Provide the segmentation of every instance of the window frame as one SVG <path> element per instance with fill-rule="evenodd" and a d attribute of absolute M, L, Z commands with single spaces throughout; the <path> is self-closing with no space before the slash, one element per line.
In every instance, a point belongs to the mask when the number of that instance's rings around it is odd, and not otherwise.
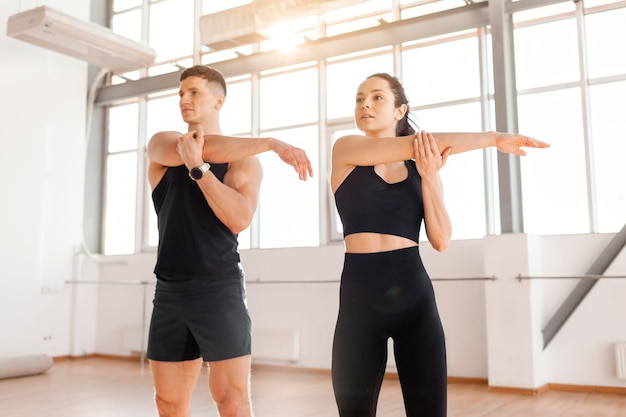
<path fill-rule="evenodd" d="M 194 62 L 202 62 L 204 56 L 209 56 L 211 52 L 194 45 L 193 56 L 182 56 L 167 63 L 158 63 L 153 67 L 129 74 L 111 74 L 108 85 L 101 88 L 102 101 L 95 103 L 106 108 L 134 100 L 139 103 L 139 138 L 146 138 L 146 128 L 147 102 L 152 94 L 160 92 L 159 82 L 174 83 L 180 73 L 170 67 L 190 65 Z M 157 247 L 148 244 L 148 211 L 151 207 L 150 192 L 146 179 L 147 157 L 145 141 L 139 140 L 137 151 L 137 183 L 136 235 L 135 252 L 153 252 Z M 331 138 L 334 132 L 354 127 L 353 122 L 348 119 L 327 120 L 326 105 L 323 101 L 325 59 L 311 65 L 317 65 L 320 72 L 318 89 L 320 97 L 318 126 L 320 152 L 326 151 L 325 155 L 320 154 L 320 167 L 330 169 Z M 489 50 L 486 43 L 490 27 L 477 27 L 480 40 L 480 72 L 482 84 L 480 98 L 483 118 L 481 122 L 484 130 L 490 130 L 495 117 L 494 101 L 497 97 L 492 91 L 489 66 L 488 62 L 494 49 Z M 320 245 L 341 241 L 344 237 L 336 231 L 334 201 L 324 172 L 318 172 L 320 207 Z M 492 182 L 489 174 L 498 170 L 493 166 L 493 150 L 484 150 L 486 191 L 491 195 L 486 195 L 487 234 L 498 234 L 499 213 L 497 188 L 502 186 Z M 512 30 L 531 25 L 575 16 L 579 27 L 584 27 L 585 16 L 595 13 L 624 9 L 624 1 L 615 1 L 587 8 L 579 1 L 575 11 L 516 23 Z M 594 234 L 598 229 L 593 180 L 593 164 L 598 162 L 590 160 L 586 166 L 587 185 L 590 210 L 589 231 Z M 262 133 L 259 129 L 259 79 L 263 76 L 261 71 L 253 71 L 250 76 L 252 81 L 252 136 Z M 583 73 L 576 84 L 587 90 L 590 86 L 626 80 L 626 73 L 599 79 L 591 79 Z M 541 0 L 532 4 L 525 2 L 513 2 L 506 12 L 511 13 L 551 5 L 558 2 L 551 0 Z M 392 51 L 396 75 L 401 75 L 402 60 L 400 55 L 404 49 L 414 47 L 402 42 L 387 45 Z M 448 11 L 452 21 L 484 5 L 476 4 Z M 565 83 L 514 92 L 518 96 L 540 91 L 558 90 L 572 84 Z M 147 38 L 148 15 L 152 0 L 143 0 L 142 36 Z M 413 7 L 420 2 L 394 2 L 392 15 L 399 19 L 403 9 Z M 255 217 L 251 231 L 251 248 L 258 247 L 258 216 Z M 593 132 L 587 119 L 585 125 L 585 145 L 591 151 Z M 106 175 L 108 152 L 103 153 L 104 162 L 102 195 L 106 202 Z M 582 95 L 583 117 L 589 118 L 589 93 Z M 101 213 L 101 247 L 104 247 L 106 213 Z M 438 21 L 440 14 L 419 17 L 427 28 L 431 20 Z M 217 61 L 215 66 L 233 69 L 229 61 Z M 584 34 L 580 29 L 579 51 L 584 49 Z M 254 57 L 239 56 L 243 63 L 256 62 Z M 195 18 L 200 16 L 201 3 L 196 1 Z M 584 54 L 581 54 L 580 68 L 585 68 Z M 114 99 L 110 99 L 120 91 L 129 91 Z M 104 142 L 107 137 L 106 126 L 101 136 Z M 147 95 L 139 92 L 145 87 L 150 91 Z M 107 116 L 104 110 L 103 117 L 106 125 Z M 112 12 L 113 0 L 109 0 Z M 325 30 L 322 22 L 320 30 Z M 496 49 L 504 46 L 496 45 Z"/>

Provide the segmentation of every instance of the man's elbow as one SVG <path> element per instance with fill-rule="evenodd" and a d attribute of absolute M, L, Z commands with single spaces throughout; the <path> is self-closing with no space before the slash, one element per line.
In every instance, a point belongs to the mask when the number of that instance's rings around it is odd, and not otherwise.
<path fill-rule="evenodd" d="M 232 233 L 237 235 L 238 234 L 244 231 L 248 226 L 236 225 L 232 225 L 228 227 L 230 228 L 229 229 Z"/>
<path fill-rule="evenodd" d="M 242 232 L 248 228 L 251 223 L 254 212 L 250 216 L 246 216 L 246 218 L 241 217 L 234 219 L 226 225 L 230 231 L 234 234 L 238 234 Z"/>

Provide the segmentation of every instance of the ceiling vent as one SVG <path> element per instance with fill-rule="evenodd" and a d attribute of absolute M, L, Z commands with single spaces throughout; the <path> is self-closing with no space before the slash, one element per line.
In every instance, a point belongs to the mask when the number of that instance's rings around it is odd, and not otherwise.
<path fill-rule="evenodd" d="M 269 39 L 269 29 L 276 24 L 364 2 L 365 0 L 256 0 L 249 4 L 202 16 L 199 23 L 202 44 L 215 51 L 233 48 Z"/>
<path fill-rule="evenodd" d="M 147 45 L 132 40 L 113 32 L 110 28 L 91 22 L 83 21 L 45 6 L 41 6 L 33 9 L 9 16 L 7 24 L 7 35 L 11 37 L 80 59 L 115 72 L 124 72 L 144 68 L 154 63 L 156 55 L 155 51 Z"/>

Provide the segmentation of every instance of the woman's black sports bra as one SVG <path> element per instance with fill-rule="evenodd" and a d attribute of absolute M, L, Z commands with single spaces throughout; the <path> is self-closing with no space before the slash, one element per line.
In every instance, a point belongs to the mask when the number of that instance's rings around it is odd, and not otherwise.
<path fill-rule="evenodd" d="M 415 166 L 415 161 L 404 161 L 408 169 L 408 176 L 405 180 L 395 183 L 388 183 L 376 173 L 373 166 L 356 166 L 335 192 L 335 201 L 343 226 L 344 237 L 353 233 L 369 232 L 402 236 L 419 244 L 419 233 L 424 214 L 421 185 L 421 178 Z"/>

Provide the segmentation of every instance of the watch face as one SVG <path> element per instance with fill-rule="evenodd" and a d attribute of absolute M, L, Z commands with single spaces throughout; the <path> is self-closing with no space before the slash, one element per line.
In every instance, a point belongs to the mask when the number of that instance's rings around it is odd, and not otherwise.
<path fill-rule="evenodd" d="M 196 167 L 195 167 L 190 170 L 190 175 L 194 180 L 198 180 L 202 178 L 203 176 L 203 172 L 200 168 Z"/>

